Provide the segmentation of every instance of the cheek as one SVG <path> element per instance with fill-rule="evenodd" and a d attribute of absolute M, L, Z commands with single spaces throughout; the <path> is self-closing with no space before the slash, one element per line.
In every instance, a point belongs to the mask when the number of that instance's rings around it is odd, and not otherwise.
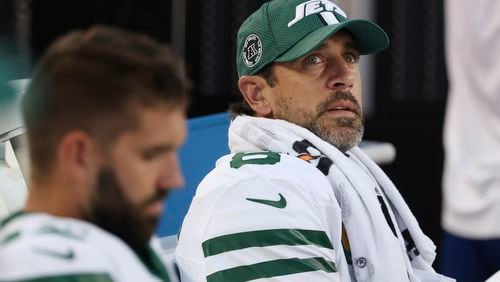
<path fill-rule="evenodd" d="M 123 167 L 116 169 L 118 178 L 119 176 L 118 182 L 119 181 L 124 194 L 128 197 L 131 202 L 135 203 L 139 203 L 143 198 L 151 193 L 155 186 L 154 180 L 150 172 L 148 174 L 148 170 L 143 167 L 136 166 L 134 167 L 125 167 L 121 166 Z"/>
<path fill-rule="evenodd" d="M 362 82 L 358 72 L 358 75 L 355 83 L 353 89 L 352 93 L 359 102 L 361 106 L 363 101 L 362 96 Z"/>
<path fill-rule="evenodd" d="M 273 93 L 274 102 L 275 106 L 281 107 L 283 103 L 290 109 L 301 107 L 307 105 L 307 101 L 310 101 L 308 93 L 310 93 L 311 89 L 304 86 L 303 83 L 299 83 L 289 82 L 285 87 L 281 87 Z"/>

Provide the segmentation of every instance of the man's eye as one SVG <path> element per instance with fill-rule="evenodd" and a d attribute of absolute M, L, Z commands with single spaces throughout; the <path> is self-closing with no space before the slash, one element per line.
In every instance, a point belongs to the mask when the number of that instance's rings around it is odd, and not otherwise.
<path fill-rule="evenodd" d="M 347 54 L 346 53 L 345 58 L 346 62 L 351 63 L 358 63 L 359 61 L 360 56 L 356 54 L 349 54 L 351 53 Z"/>
<path fill-rule="evenodd" d="M 305 57 L 304 64 L 307 65 L 312 65 L 317 64 L 322 62 L 321 58 L 318 56 L 316 55 L 312 55 L 310 56 L 306 58 Z"/>
<path fill-rule="evenodd" d="M 143 160 L 148 161 L 155 161 L 161 158 L 164 154 L 164 152 L 158 151 L 152 150 L 154 151 L 149 151 L 142 153 L 142 156 Z"/>
<path fill-rule="evenodd" d="M 154 159 L 158 156 L 158 154 L 152 153 L 146 152 L 148 153 L 143 153 L 142 156 L 145 161 L 150 161 Z"/>

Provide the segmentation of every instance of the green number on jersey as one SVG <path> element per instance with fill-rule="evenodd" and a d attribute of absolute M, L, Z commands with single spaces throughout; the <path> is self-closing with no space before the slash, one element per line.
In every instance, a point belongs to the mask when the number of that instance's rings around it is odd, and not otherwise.
<path fill-rule="evenodd" d="M 265 164 L 272 165 L 280 162 L 280 154 L 275 152 L 254 152 L 252 153 L 238 153 L 234 155 L 230 163 L 231 168 L 235 168 L 237 169 L 244 165 L 248 164 L 265 165 Z"/>

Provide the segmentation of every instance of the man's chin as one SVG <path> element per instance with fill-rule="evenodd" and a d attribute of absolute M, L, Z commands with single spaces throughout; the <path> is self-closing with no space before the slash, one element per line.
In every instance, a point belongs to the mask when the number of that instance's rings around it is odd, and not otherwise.
<path fill-rule="evenodd" d="M 323 140 L 329 143 L 341 151 L 345 152 L 349 150 L 358 145 L 361 140 L 362 135 L 359 130 L 351 127 L 335 127 L 335 128 L 325 133 L 325 132 L 318 136 Z"/>
<path fill-rule="evenodd" d="M 160 216 L 153 216 L 144 221 L 144 229 L 145 233 L 149 239 L 152 236 L 158 224 Z"/>
<path fill-rule="evenodd" d="M 148 245 L 155 230 L 156 224 L 152 222 L 148 221 L 144 221 L 140 226 L 136 226 L 134 230 L 129 230 L 129 233 L 123 236 L 124 241 L 131 247 L 136 250 L 142 249 Z"/>

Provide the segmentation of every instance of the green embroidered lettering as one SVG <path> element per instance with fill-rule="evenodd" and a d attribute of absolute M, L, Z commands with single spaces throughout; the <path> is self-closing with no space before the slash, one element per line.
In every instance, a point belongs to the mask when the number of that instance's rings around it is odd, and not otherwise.
<path fill-rule="evenodd" d="M 230 163 L 231 168 L 237 169 L 244 165 L 248 164 L 261 165 L 273 165 L 280 162 L 280 154 L 275 152 L 253 152 L 251 153 L 238 153 L 234 155 Z"/>

